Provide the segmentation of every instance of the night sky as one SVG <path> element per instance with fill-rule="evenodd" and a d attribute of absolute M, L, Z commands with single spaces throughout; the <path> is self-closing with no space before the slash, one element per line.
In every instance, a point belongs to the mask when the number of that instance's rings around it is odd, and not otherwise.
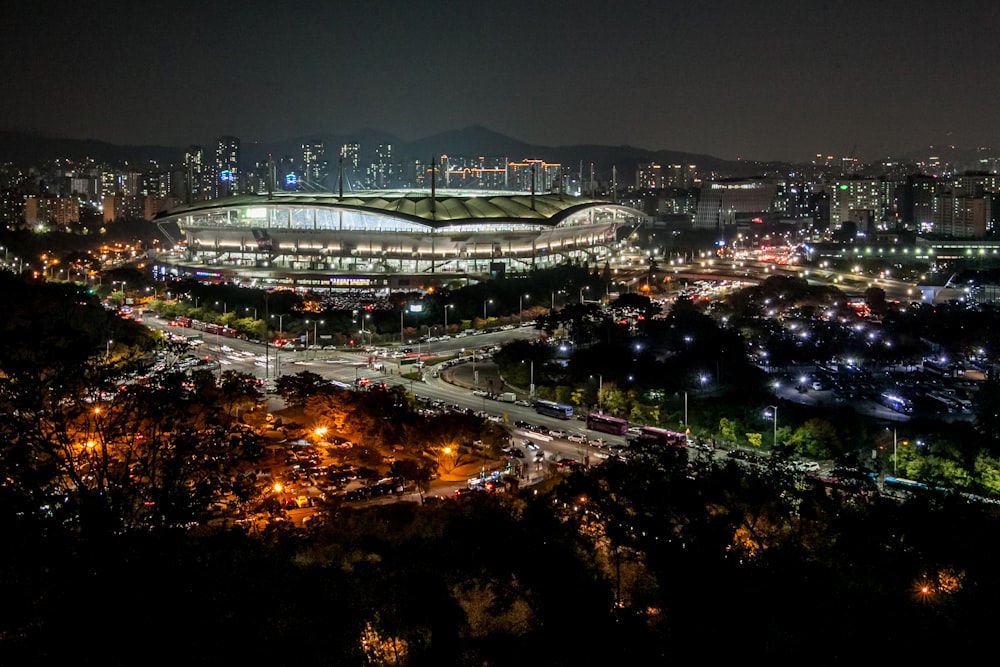
<path fill-rule="evenodd" d="M 22 2 L 2 23 L 0 128 L 125 144 L 183 145 L 205 143 L 222 134 L 266 141 L 375 128 L 407 140 L 477 124 L 529 143 L 552 146 L 591 143 L 706 153 L 722 158 L 809 160 L 816 152 L 874 159 L 913 153 L 930 144 L 1000 147 L 1000 3 L 987 1 L 743 2 L 604 1 L 552 2 L 501 0 L 494 2 L 126 2 L 112 0 L 93 3 Z"/>

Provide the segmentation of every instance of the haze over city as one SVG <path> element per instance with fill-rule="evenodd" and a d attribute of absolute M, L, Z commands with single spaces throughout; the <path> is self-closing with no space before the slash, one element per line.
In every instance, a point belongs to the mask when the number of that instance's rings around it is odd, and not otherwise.
<path fill-rule="evenodd" d="M 909 154 L 934 144 L 995 148 L 1000 137 L 991 111 L 997 107 L 1000 49 L 994 33 L 1000 12 L 994 4 L 965 2 L 796 3 L 600 3 L 589 1 L 572 3 L 434 4 L 396 2 L 292 5 L 258 2 L 242 3 L 236 12 L 225 5 L 177 2 L 139 8 L 132 3 L 108 2 L 93 6 L 26 5 L 2 29 L 7 103 L 0 111 L 0 128 L 130 145 L 151 144 L 184 146 L 227 134 L 263 141 L 374 128 L 406 141 L 476 123 L 534 145 L 604 144 L 705 153 L 727 159 L 806 161 L 818 153 L 874 159 Z"/>

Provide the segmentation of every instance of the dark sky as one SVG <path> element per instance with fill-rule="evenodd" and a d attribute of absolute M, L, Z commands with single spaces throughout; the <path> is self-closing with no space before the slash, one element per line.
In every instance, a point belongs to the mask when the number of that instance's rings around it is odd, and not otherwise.
<path fill-rule="evenodd" d="M 143 2 L 110 0 L 91 3 L 22 2 L 1 24 L 0 128 L 130 144 L 183 145 L 208 142 L 222 133 L 267 141 L 313 134 L 340 134 L 363 128 L 382 129 L 407 141 L 476 123 L 526 142 L 547 145 L 593 143 L 706 153 L 725 158 L 806 160 L 819 152 L 875 159 L 937 143 L 1000 148 L 1000 2 L 887 0 L 824 2 L 777 0 L 769 2 L 580 1 L 352 2 Z"/>

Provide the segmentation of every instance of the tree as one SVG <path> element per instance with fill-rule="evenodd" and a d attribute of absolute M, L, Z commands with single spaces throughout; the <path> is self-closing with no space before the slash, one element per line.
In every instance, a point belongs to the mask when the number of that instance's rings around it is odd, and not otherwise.
<path fill-rule="evenodd" d="M 719 426 L 719 431 L 722 438 L 727 441 L 735 443 L 737 439 L 736 432 L 736 423 L 730 419 L 724 417 L 720 419 Z"/>
<path fill-rule="evenodd" d="M 318 374 L 308 371 L 303 371 L 293 375 L 283 375 L 278 378 L 275 383 L 276 390 L 290 407 L 301 407 L 305 404 L 307 399 L 324 389 L 330 387 L 330 383 Z"/>
<path fill-rule="evenodd" d="M 815 418 L 807 421 L 795 430 L 788 441 L 800 454 L 814 458 L 828 459 L 841 450 L 840 440 L 835 427 L 826 420 Z"/>

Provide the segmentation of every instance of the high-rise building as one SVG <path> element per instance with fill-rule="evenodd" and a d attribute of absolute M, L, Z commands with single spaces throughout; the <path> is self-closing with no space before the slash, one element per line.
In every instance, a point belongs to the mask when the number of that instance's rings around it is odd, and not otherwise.
<path fill-rule="evenodd" d="M 723 230 L 741 224 L 763 223 L 765 218 L 773 217 L 777 186 L 774 181 L 763 179 L 730 179 L 710 182 L 702 188 L 694 221 L 694 228 Z"/>
<path fill-rule="evenodd" d="M 906 177 L 900 214 L 903 224 L 915 227 L 918 230 L 929 229 L 935 220 L 936 197 L 938 186 L 937 179 L 924 174 L 911 174 Z"/>
<path fill-rule="evenodd" d="M 376 189 L 384 189 L 393 187 L 395 176 L 392 160 L 392 144 L 379 144 L 376 147 L 373 159 L 369 169 L 369 182 L 371 186 Z"/>
<path fill-rule="evenodd" d="M 186 151 L 184 157 L 184 168 L 185 172 L 184 187 L 184 195 L 186 200 L 191 202 L 203 199 L 206 190 L 204 157 L 202 147 L 191 145 Z"/>
<path fill-rule="evenodd" d="M 240 165 L 241 152 L 240 147 L 240 139 L 233 136 L 222 136 L 217 140 L 215 162 L 214 186 L 216 190 L 216 197 L 239 193 L 241 176 Z"/>
<path fill-rule="evenodd" d="M 674 164 L 664 168 L 664 180 L 663 187 L 669 187 L 686 189 L 694 186 L 697 179 L 697 165 L 691 164 L 686 165 L 680 164 Z"/>
<path fill-rule="evenodd" d="M 346 143 L 342 145 L 340 153 L 341 171 L 337 178 L 343 178 L 343 185 L 345 190 L 351 190 L 361 185 L 361 181 L 360 177 L 362 173 L 360 165 L 361 155 L 361 148 L 359 143 Z"/>
<path fill-rule="evenodd" d="M 951 179 L 949 190 L 939 194 L 936 199 L 937 206 L 935 219 L 934 232 L 944 235 L 959 238 L 967 237 L 980 238 L 993 231 L 996 226 L 997 207 L 1000 197 L 1000 179 L 997 175 L 984 172 L 966 172 Z"/>
<path fill-rule="evenodd" d="M 956 238 L 981 238 L 986 236 L 992 214 L 992 199 L 988 197 L 965 196 L 956 192 L 951 192 L 938 195 L 938 209 L 934 227 L 935 233 Z"/>
<path fill-rule="evenodd" d="M 879 221 L 883 218 L 885 211 L 884 187 L 879 179 L 863 179 L 859 178 L 834 181 L 831 193 L 830 208 L 830 227 L 835 230 L 840 229 L 847 222 L 863 223 L 867 225 Z"/>
<path fill-rule="evenodd" d="M 101 174 L 100 196 L 114 196 L 123 192 L 124 188 L 124 176 L 120 172 L 109 170 L 104 170 Z"/>
<path fill-rule="evenodd" d="M 325 147 L 322 141 L 318 140 L 302 144 L 302 175 L 307 186 L 314 189 L 324 186 L 327 175 L 327 162 L 325 158 Z"/>
<path fill-rule="evenodd" d="M 662 174 L 662 166 L 656 163 L 645 163 L 638 166 L 636 177 L 636 188 L 639 190 L 655 190 L 663 187 Z"/>
<path fill-rule="evenodd" d="M 562 165 L 558 163 L 548 163 L 540 159 L 526 159 L 521 162 L 510 162 L 507 166 L 507 188 L 512 190 L 541 192 L 552 192 L 558 190 L 560 186 L 560 177 L 562 170 Z"/>

